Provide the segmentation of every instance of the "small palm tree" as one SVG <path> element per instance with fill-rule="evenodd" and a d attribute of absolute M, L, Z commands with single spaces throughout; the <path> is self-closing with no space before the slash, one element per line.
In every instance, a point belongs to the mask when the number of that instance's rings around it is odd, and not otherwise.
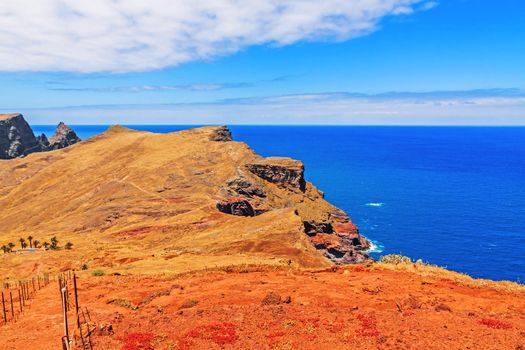
<path fill-rule="evenodd" d="M 34 248 L 38 248 L 38 244 L 41 243 L 37 240 L 34 240 L 33 242 L 33 246 Z"/>
<path fill-rule="evenodd" d="M 10 241 L 7 246 L 9 250 L 9 252 L 12 252 L 12 250 L 15 246 L 15 244 L 11 242 Z"/>
<path fill-rule="evenodd" d="M 28 239 L 30 248 L 34 247 L 32 245 L 33 236 L 30 235 L 26 238 Z"/>
<path fill-rule="evenodd" d="M 4 245 L 1 247 L 0 248 L 4 253 L 4 254 L 8 252 L 9 249 L 8 248 L 6 245 Z"/>
<path fill-rule="evenodd" d="M 58 247 L 58 240 L 55 235 L 54 237 L 51 238 L 51 249 L 57 249 Z"/>
<path fill-rule="evenodd" d="M 68 250 L 72 249 L 73 244 L 71 242 L 67 242 L 64 247 L 64 248 Z"/>
<path fill-rule="evenodd" d="M 46 250 L 49 248 L 50 245 L 47 241 L 42 244 Z"/>
<path fill-rule="evenodd" d="M 24 247 L 25 249 L 25 240 L 24 238 L 20 238 L 19 241 L 21 245 L 22 250 Z"/>

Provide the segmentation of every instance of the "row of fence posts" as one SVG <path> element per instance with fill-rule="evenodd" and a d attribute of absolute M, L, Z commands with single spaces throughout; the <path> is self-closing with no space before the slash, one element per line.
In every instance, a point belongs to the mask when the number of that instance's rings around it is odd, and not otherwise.
<path fill-rule="evenodd" d="M 91 319 L 87 308 L 82 309 L 79 305 L 77 283 L 77 276 L 74 270 L 58 275 L 58 281 L 62 304 L 63 319 L 64 325 L 64 334 L 62 337 L 62 346 L 63 350 L 68 350 L 79 349 L 88 350 L 93 349 L 91 338 L 91 334 L 95 329 L 90 327 Z M 74 304 L 74 319 L 73 332 L 70 333 L 68 317 L 68 313 L 71 309 L 70 296 L 71 290 Z"/>
<path fill-rule="evenodd" d="M 4 325 L 10 322 L 14 322 L 22 314 L 24 309 L 28 308 L 30 305 L 29 301 L 33 298 L 36 292 L 48 285 L 51 281 L 50 275 L 47 273 L 30 279 L 20 280 L 16 282 L 4 282 L 2 286 L 1 298 L 2 306 L 2 317 Z"/>

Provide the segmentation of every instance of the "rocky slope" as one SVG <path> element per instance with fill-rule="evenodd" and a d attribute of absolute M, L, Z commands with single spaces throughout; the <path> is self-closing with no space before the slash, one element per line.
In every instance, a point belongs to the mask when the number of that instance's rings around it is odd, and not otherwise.
<path fill-rule="evenodd" d="M 25 156 L 31 153 L 49 151 L 67 147 L 81 141 L 72 129 L 68 127 L 62 122 L 58 125 L 54 135 L 49 141 L 44 133 L 36 138 L 33 131 L 22 115 L 23 114 L 0 114 L 0 159 L 10 159 Z"/>
<path fill-rule="evenodd" d="M 30 234 L 42 242 L 55 235 L 61 242 L 70 241 L 76 246 L 72 252 L 56 252 L 19 258 L 7 254 L 1 265 L 31 266 L 41 269 L 53 266 L 65 266 L 77 268 L 81 265 L 110 267 L 116 270 L 182 271 L 197 268 L 245 263 L 315 267 L 329 266 L 330 262 L 351 263 L 367 261 L 368 257 L 365 252 L 369 245 L 346 214 L 323 199 L 323 193 L 304 179 L 304 165 L 299 161 L 283 158 L 261 158 L 244 143 L 234 142 L 228 129 L 224 127 L 207 127 L 166 134 L 140 132 L 116 126 L 104 133 L 70 148 L 49 153 L 35 153 L 27 157 L 0 163 L 0 220 L 3 224 L 0 239 L 6 243 L 18 241 L 20 233 Z M 69 131 L 59 133 L 69 140 Z"/>

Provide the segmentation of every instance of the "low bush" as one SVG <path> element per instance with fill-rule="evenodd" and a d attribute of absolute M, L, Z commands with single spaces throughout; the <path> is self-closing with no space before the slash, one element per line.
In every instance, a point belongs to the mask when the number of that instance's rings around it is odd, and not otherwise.
<path fill-rule="evenodd" d="M 96 271 L 95 269 L 92 273 L 92 276 L 103 276 L 105 275 L 105 271 L 98 269 Z"/>
<path fill-rule="evenodd" d="M 412 264 L 412 260 L 408 257 L 402 255 L 396 254 L 388 254 L 390 255 L 385 255 L 380 257 L 379 261 L 380 263 L 397 265 L 400 264 Z"/>

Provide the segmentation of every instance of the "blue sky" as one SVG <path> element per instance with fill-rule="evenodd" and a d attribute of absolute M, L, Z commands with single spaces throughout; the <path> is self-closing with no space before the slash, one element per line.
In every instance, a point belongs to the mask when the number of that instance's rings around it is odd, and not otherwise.
<path fill-rule="evenodd" d="M 22 112 L 32 124 L 56 123 L 61 120 L 74 124 L 150 123 L 169 124 L 234 124 L 332 124 L 525 125 L 525 2 L 518 0 L 483 1 L 465 0 L 361 0 L 351 1 L 327 0 L 323 5 L 307 0 L 292 7 L 290 1 L 274 1 L 276 7 L 254 0 L 236 6 L 233 0 L 216 0 L 215 4 L 197 6 L 186 0 L 168 1 L 154 0 L 138 6 L 136 1 L 94 1 L 88 6 L 69 1 L 43 0 L 40 6 L 30 6 L 23 0 L 0 0 L 4 9 L 0 11 L 0 112 Z"/>

